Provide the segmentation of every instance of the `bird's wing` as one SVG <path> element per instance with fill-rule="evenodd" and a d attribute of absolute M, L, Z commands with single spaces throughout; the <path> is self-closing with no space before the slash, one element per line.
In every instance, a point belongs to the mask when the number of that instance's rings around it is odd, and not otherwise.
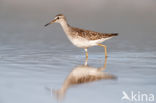
<path fill-rule="evenodd" d="M 75 32 L 76 36 L 79 36 L 85 38 L 89 40 L 96 40 L 104 38 L 113 37 L 111 36 L 115 36 L 118 34 L 116 33 L 101 33 L 88 30 L 84 30 L 79 28 L 72 28 L 72 31 Z"/>

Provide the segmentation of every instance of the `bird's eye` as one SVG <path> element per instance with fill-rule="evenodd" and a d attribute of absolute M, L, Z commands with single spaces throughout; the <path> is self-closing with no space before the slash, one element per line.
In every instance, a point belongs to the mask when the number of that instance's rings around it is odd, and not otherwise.
<path fill-rule="evenodd" d="M 58 17 L 55 19 L 59 19 L 59 17 Z"/>

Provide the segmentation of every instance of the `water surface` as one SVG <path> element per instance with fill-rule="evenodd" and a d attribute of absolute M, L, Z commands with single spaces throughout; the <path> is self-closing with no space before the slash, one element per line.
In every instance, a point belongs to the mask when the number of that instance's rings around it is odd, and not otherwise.
<path fill-rule="evenodd" d="M 46 102 L 49 103 L 57 102 L 58 100 L 52 92 L 53 90 L 57 90 L 62 87 L 63 84 L 67 77 L 72 71 L 76 67 L 84 64 L 85 60 L 85 56 L 83 51 L 75 52 L 77 49 L 72 51 L 65 48 L 62 50 L 63 45 L 61 46 L 50 47 L 42 44 L 41 46 L 36 45 L 32 46 L 24 45 L 20 46 L 14 45 L 4 45 L 0 47 L 0 53 L 1 57 L 0 66 L 0 92 L 1 90 L 0 97 L 1 103 L 8 103 L 12 102 L 21 103 L 19 102 L 26 103 L 28 102 L 31 103 L 35 102 L 40 103 Z M 91 102 L 89 103 L 102 102 L 100 101 L 113 103 L 120 102 L 124 102 L 120 100 L 122 96 L 122 91 L 130 92 L 131 91 L 136 91 L 134 92 L 140 91 L 143 93 L 151 93 L 155 94 L 156 84 L 155 77 L 156 79 L 156 60 L 155 62 L 156 56 L 156 52 L 125 52 L 127 51 L 121 52 L 115 52 L 110 51 L 108 54 L 106 70 L 104 71 L 118 78 L 116 79 L 110 79 L 106 80 L 104 79 L 92 82 L 75 85 L 68 88 L 65 94 L 65 98 L 61 101 L 65 103 L 70 103 Z M 88 66 L 89 66 L 95 69 L 103 67 L 105 60 L 103 50 L 98 52 L 90 52 L 89 55 Z"/>
<path fill-rule="evenodd" d="M 130 96 L 131 91 L 138 93 L 154 94 L 156 97 L 156 28 L 155 30 L 156 24 L 156 1 L 154 0 L 95 0 L 81 0 L 74 1 L 72 0 L 43 0 L 0 0 L 0 103 L 56 103 L 60 101 L 64 103 L 124 103 L 129 101 L 122 101 L 121 99 L 123 90 Z M 104 49 L 101 47 L 93 47 L 88 50 L 89 54 L 88 65 L 83 67 L 87 71 L 83 71 L 82 67 L 85 61 L 85 55 L 84 50 L 75 47 L 69 42 L 60 25 L 54 24 L 46 28 L 44 26 L 47 22 L 51 21 L 54 16 L 62 12 L 67 18 L 68 22 L 72 26 L 105 33 L 119 33 L 119 36 L 111 39 L 103 43 L 108 46 L 108 55 L 106 69 L 93 77 L 89 75 L 86 77 L 80 74 L 88 74 L 92 71 L 91 73 L 97 73 L 98 68 L 103 68 L 105 62 L 104 53 Z M 61 95 L 56 95 L 55 90 L 56 91 L 63 87 L 67 87 Z M 112 78 L 107 79 L 101 77 L 107 73 L 117 78 L 116 79 Z M 63 96 L 62 100 L 57 99 L 58 96 Z M 72 75 L 74 70 L 77 70 L 73 77 Z M 64 86 L 64 82 L 68 84 L 68 86 Z M 72 76 L 72 79 L 67 78 Z"/>

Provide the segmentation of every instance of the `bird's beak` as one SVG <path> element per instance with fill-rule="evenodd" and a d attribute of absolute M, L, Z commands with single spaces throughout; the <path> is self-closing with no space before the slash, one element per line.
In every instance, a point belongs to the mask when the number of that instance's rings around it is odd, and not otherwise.
<path fill-rule="evenodd" d="M 55 18 L 54 20 L 53 20 L 50 22 L 44 25 L 45 27 L 49 25 L 54 23 L 56 20 Z"/>

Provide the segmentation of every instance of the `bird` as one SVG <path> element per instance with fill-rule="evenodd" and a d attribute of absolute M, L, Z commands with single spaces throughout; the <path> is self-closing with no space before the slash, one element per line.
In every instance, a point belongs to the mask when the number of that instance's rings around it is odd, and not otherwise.
<path fill-rule="evenodd" d="M 79 48 L 81 48 L 85 50 L 85 54 L 87 59 L 88 59 L 88 48 L 94 46 L 100 46 L 104 47 L 105 55 L 106 58 L 107 56 L 107 46 L 101 43 L 105 42 L 104 41 L 109 39 L 113 37 L 118 35 L 118 33 L 101 33 L 89 30 L 86 30 L 70 26 L 67 21 L 66 17 L 62 14 L 59 14 L 55 16 L 54 19 L 45 25 L 44 25 L 45 27 L 49 25 L 54 23 L 58 23 L 61 24 L 62 27 L 65 33 L 68 38 L 72 43 L 74 45 Z"/>

